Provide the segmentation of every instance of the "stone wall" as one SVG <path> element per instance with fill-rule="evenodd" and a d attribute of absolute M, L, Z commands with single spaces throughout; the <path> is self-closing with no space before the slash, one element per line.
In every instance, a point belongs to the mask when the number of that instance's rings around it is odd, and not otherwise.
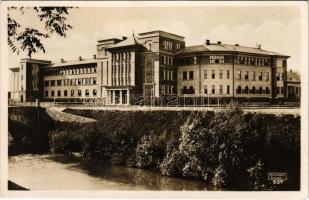
<path fill-rule="evenodd" d="M 46 112 L 52 119 L 56 121 L 67 122 L 73 122 L 84 123 L 88 123 L 96 121 L 97 120 L 93 119 L 76 115 L 71 114 L 59 111 L 59 110 L 51 108 L 46 108 Z"/>

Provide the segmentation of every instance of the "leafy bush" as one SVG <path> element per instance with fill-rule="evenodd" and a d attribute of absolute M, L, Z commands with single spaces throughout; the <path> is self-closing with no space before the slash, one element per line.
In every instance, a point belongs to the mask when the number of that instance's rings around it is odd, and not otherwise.
<path fill-rule="evenodd" d="M 178 177 L 201 179 L 215 187 L 223 187 L 238 190 L 299 190 L 300 170 L 300 117 L 289 115 L 278 116 L 269 114 L 243 113 L 237 105 L 230 105 L 225 112 L 200 112 L 154 111 L 148 112 L 134 111 L 105 111 L 69 110 L 69 112 L 97 119 L 98 121 L 80 128 L 72 134 L 77 135 L 81 143 L 81 150 L 85 157 L 98 158 L 116 165 L 122 165 L 155 170 L 164 175 Z M 274 187 L 267 179 L 267 174 L 271 171 L 288 172 L 290 181 L 280 187 Z"/>

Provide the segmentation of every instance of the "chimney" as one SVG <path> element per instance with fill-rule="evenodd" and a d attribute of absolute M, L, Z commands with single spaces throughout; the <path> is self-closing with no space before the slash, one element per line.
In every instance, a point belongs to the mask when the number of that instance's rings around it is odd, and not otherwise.
<path fill-rule="evenodd" d="M 127 37 L 123 36 L 122 35 L 122 39 L 125 40 L 127 39 Z"/>
<path fill-rule="evenodd" d="M 239 46 L 239 44 L 235 44 L 235 46 Z"/>
<path fill-rule="evenodd" d="M 210 45 L 210 40 L 208 38 L 206 41 L 206 45 Z"/>
<path fill-rule="evenodd" d="M 96 54 L 94 54 L 93 57 L 93 59 L 96 59 Z"/>
<path fill-rule="evenodd" d="M 82 61 L 82 57 L 80 55 L 78 58 L 79 61 Z"/>
<path fill-rule="evenodd" d="M 64 63 L 64 59 L 62 57 L 60 60 L 61 63 Z"/>
<path fill-rule="evenodd" d="M 221 41 L 218 41 L 217 44 L 221 44 Z"/>
<path fill-rule="evenodd" d="M 257 49 L 261 49 L 261 44 L 258 44 L 257 47 Z"/>

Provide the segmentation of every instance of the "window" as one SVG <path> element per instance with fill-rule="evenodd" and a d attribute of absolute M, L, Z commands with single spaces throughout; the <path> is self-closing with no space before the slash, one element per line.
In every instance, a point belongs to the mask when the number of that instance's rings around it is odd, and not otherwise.
<path fill-rule="evenodd" d="M 215 70 L 212 70 L 212 79 L 215 79 Z"/>
<path fill-rule="evenodd" d="M 249 93 L 249 89 L 247 85 L 245 88 L 245 94 L 248 94 Z"/>
<path fill-rule="evenodd" d="M 49 81 L 45 81 L 45 86 L 49 86 Z"/>
<path fill-rule="evenodd" d="M 280 87 L 276 87 L 276 90 L 277 94 L 280 94 Z"/>
<path fill-rule="evenodd" d="M 94 77 L 93 80 L 93 84 L 96 85 L 96 77 Z"/>
<path fill-rule="evenodd" d="M 247 70 L 245 73 L 245 80 L 248 80 L 248 78 L 249 74 L 248 76 L 249 72 Z"/>
<path fill-rule="evenodd" d="M 89 90 L 87 88 L 85 91 L 85 96 L 89 96 Z"/>
<path fill-rule="evenodd" d="M 266 94 L 270 94 L 270 92 L 269 87 L 266 87 Z"/>
<path fill-rule="evenodd" d="M 173 48 L 173 42 L 167 41 L 163 41 L 163 48 L 167 50 L 172 50 Z"/>
<path fill-rule="evenodd" d="M 71 90 L 71 96 L 74 96 L 74 90 Z"/>
<path fill-rule="evenodd" d="M 97 90 L 95 89 L 93 89 L 93 96 L 96 96 L 97 94 Z"/>
<path fill-rule="evenodd" d="M 269 72 L 265 72 L 265 80 L 268 81 L 269 79 Z"/>
<path fill-rule="evenodd" d="M 227 94 L 230 94 L 230 85 L 227 85 Z"/>
<path fill-rule="evenodd" d="M 220 85 L 220 94 L 223 94 L 223 85 Z"/>
<path fill-rule="evenodd" d="M 57 86 L 61 86 L 61 80 L 57 80 Z"/>
<path fill-rule="evenodd" d="M 224 56 L 211 56 L 209 57 L 210 61 L 210 64 L 223 64 L 224 62 Z"/>
<path fill-rule="evenodd" d="M 78 92 L 78 96 L 82 96 L 82 92 L 79 88 Z"/>
<path fill-rule="evenodd" d="M 207 85 L 204 85 L 204 94 L 208 94 Z"/>
<path fill-rule="evenodd" d="M 67 90 L 64 90 L 64 96 L 65 96 L 69 95 L 67 94 Z"/>
<path fill-rule="evenodd" d="M 260 86 L 259 90 L 259 94 L 263 94 L 263 88 Z"/>
<path fill-rule="evenodd" d="M 183 72 L 183 80 L 187 80 L 187 72 Z"/>
<path fill-rule="evenodd" d="M 227 70 L 227 79 L 230 79 L 230 70 Z"/>
<path fill-rule="evenodd" d="M 48 97 L 48 91 L 45 91 L 45 97 Z"/>
<path fill-rule="evenodd" d="M 263 74 L 261 71 L 259 75 L 259 79 L 261 82 Z"/>
<path fill-rule="evenodd" d="M 212 85 L 212 94 L 215 94 L 215 85 Z"/>
<path fill-rule="evenodd" d="M 51 80 L 51 86 L 55 86 L 55 80 Z"/>
<path fill-rule="evenodd" d="M 280 81 L 280 73 L 277 73 L 276 79 L 278 80 L 276 81 Z"/>
<path fill-rule="evenodd" d="M 245 60 L 244 57 L 240 56 L 239 59 L 239 64 L 245 64 Z"/>
<path fill-rule="evenodd" d="M 284 94 L 284 87 L 281 87 L 281 94 Z"/>
<path fill-rule="evenodd" d="M 61 96 L 61 91 L 59 89 L 57 92 L 57 96 Z"/>
<path fill-rule="evenodd" d="M 192 80 L 194 79 L 194 73 L 195 72 L 191 71 L 189 73 L 189 79 Z"/>
<path fill-rule="evenodd" d="M 194 63 L 196 66 L 197 62 L 197 57 L 195 55 L 194 60 L 193 64 Z"/>
<path fill-rule="evenodd" d="M 282 60 L 282 67 L 287 67 L 287 60 Z"/>
<path fill-rule="evenodd" d="M 220 70 L 219 73 L 219 78 L 222 79 L 223 77 L 223 70 Z"/>
<path fill-rule="evenodd" d="M 187 94 L 187 87 L 185 85 L 182 90 L 183 95 L 184 94 Z"/>
<path fill-rule="evenodd" d="M 189 94 L 194 94 L 195 92 L 194 88 L 192 87 L 194 86 L 190 86 L 189 90 Z"/>
<path fill-rule="evenodd" d="M 241 78 L 241 71 L 239 69 L 237 72 L 237 79 L 240 80 Z"/>
<path fill-rule="evenodd" d="M 54 97 L 54 91 L 51 91 L 51 96 Z"/>
<path fill-rule="evenodd" d="M 256 94 L 256 89 L 254 85 L 252 88 L 252 94 Z"/>
<path fill-rule="evenodd" d="M 208 71 L 206 70 L 204 70 L 204 79 L 207 79 L 208 77 Z"/>
<path fill-rule="evenodd" d="M 252 73 L 252 79 L 250 80 L 255 81 L 256 77 L 255 76 L 255 72 L 254 71 L 250 73 Z"/>

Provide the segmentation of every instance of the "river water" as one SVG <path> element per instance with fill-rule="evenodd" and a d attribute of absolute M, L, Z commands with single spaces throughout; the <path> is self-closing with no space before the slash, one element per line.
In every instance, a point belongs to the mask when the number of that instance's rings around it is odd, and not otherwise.
<path fill-rule="evenodd" d="M 21 186 L 31 190 L 209 190 L 209 187 L 201 181 L 175 178 L 162 176 L 155 172 L 147 170 L 124 167 L 107 166 L 102 164 L 94 163 L 89 163 L 85 166 L 77 159 L 69 158 L 63 155 L 46 154 L 42 155 L 25 154 L 23 155 L 13 156 L 9 157 L 9 171 L 8 175 L 10 180 Z"/>

